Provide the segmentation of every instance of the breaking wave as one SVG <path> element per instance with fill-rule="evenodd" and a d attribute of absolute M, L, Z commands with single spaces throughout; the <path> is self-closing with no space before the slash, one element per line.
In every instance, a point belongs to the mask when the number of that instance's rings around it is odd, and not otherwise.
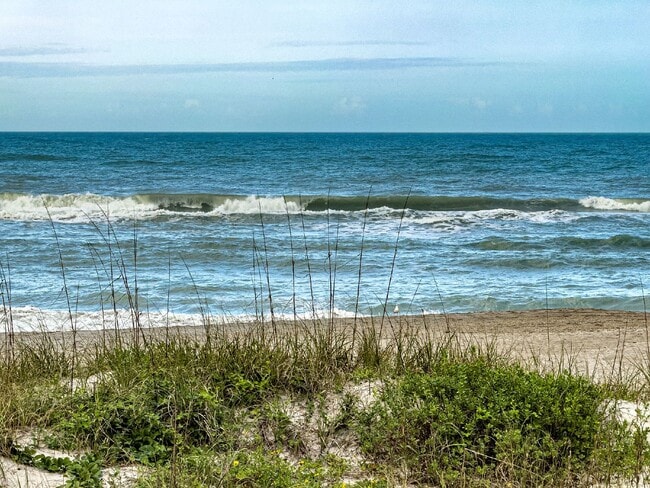
<path fill-rule="evenodd" d="M 156 193 L 121 196 L 111 196 L 88 193 L 59 195 L 49 194 L 36 195 L 15 193 L 2 193 L 0 197 L 0 220 L 34 221 L 51 220 L 59 222 L 84 222 L 109 218 L 115 220 L 134 220 L 153 219 L 163 216 L 197 216 L 246 215 L 298 213 L 315 214 L 330 212 L 338 213 L 371 212 L 385 215 L 400 215 L 402 211 L 413 211 L 425 219 L 435 219 L 443 212 L 473 213 L 483 218 L 510 218 L 517 219 L 524 215 L 533 220 L 555 220 L 559 216 L 591 209 L 614 211 L 650 212 L 650 201 L 635 199 L 610 199 L 602 197 L 589 197 L 579 200 L 558 198 L 550 199 L 514 199 L 510 198 L 431 196 L 338 196 L 334 197 L 312 196 L 251 196 L 216 194 L 176 194 Z"/>
<path fill-rule="evenodd" d="M 301 210 L 298 203 L 279 197 L 270 197 L 215 195 L 145 194 L 121 197 L 92 194 L 36 195 L 6 193 L 0 195 L 0 220 L 36 221 L 51 220 L 58 222 L 67 222 L 74 223 L 108 219 L 115 220 L 144 220 L 173 215 L 210 215 L 276 213 L 295 213 Z"/>
<path fill-rule="evenodd" d="M 583 207 L 601 210 L 615 211 L 619 210 L 637 212 L 650 212 L 650 200 L 636 199 L 615 199 L 593 196 L 588 197 L 580 200 L 579 202 Z"/>

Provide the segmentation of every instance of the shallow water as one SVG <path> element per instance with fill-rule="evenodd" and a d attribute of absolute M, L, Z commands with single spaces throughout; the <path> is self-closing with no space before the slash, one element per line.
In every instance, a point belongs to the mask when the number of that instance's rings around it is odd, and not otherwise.
<path fill-rule="evenodd" d="M 381 314 L 386 297 L 391 311 L 396 303 L 405 312 L 502 310 L 553 307 L 590 307 L 643 310 L 643 283 L 650 282 L 650 135 L 454 134 L 186 134 L 0 133 L 0 258 L 5 274 L 4 296 L 16 308 L 33 307 L 42 311 L 111 309 L 129 307 L 128 294 L 144 311 L 246 316 L 265 314 L 285 315 L 335 312 L 340 315 Z"/>

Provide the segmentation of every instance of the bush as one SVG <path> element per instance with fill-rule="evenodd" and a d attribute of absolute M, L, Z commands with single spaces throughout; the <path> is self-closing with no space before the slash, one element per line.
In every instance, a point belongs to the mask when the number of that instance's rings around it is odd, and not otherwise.
<path fill-rule="evenodd" d="M 393 464 L 405 463 L 414 479 L 443 486 L 465 478 L 530 480 L 530 484 L 539 485 L 546 480 L 584 465 L 589 461 L 604 415 L 600 408 L 602 397 L 600 389 L 585 379 L 564 374 L 543 376 L 512 365 L 493 366 L 481 357 L 462 361 L 442 360 L 427 374 L 409 374 L 387 385 L 376 403 L 359 413 L 356 428 L 364 450 L 377 462 Z"/>
<path fill-rule="evenodd" d="M 158 373 L 150 376 L 126 391 L 113 385 L 99 385 L 94 393 L 82 391 L 69 397 L 69 405 L 55 424 L 56 428 L 68 437 L 78 441 L 116 461 L 133 460 L 146 464 L 151 464 L 168 459 L 172 446 L 186 443 L 197 445 L 212 443 L 219 435 L 224 411 L 215 393 L 169 375 Z"/>

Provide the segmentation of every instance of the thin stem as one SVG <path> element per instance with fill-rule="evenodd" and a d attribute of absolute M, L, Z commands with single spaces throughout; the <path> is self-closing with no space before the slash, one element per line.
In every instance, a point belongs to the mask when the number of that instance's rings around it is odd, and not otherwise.
<path fill-rule="evenodd" d="M 302 200 L 300 196 L 300 205 L 301 209 L 300 214 L 303 234 L 303 238 L 305 251 L 305 256 L 308 274 L 309 286 L 311 299 L 312 317 L 314 320 L 316 317 L 316 313 L 313 288 L 312 275 L 307 241 L 305 223 L 304 218 L 304 214 L 302 211 Z"/>
<path fill-rule="evenodd" d="M 63 290 L 65 295 L 68 314 L 68 318 L 72 328 L 74 323 L 69 293 L 68 289 L 62 252 L 58 234 L 57 232 L 47 204 L 43 202 L 50 223 L 54 234 L 59 260 L 59 264 L 61 271 L 63 283 Z M 61 334 L 63 351 L 65 351 L 65 335 L 62 329 Z"/>
<path fill-rule="evenodd" d="M 292 296 L 293 318 L 295 322 L 297 320 L 296 301 L 296 288 L 295 265 L 295 258 L 293 242 L 292 229 L 290 215 L 287 202 L 286 197 L 283 197 L 284 199 L 286 213 L 288 226 L 291 257 L 292 281 Z"/>
<path fill-rule="evenodd" d="M 369 208 L 369 202 L 372 189 L 370 189 L 367 196 L 362 226 L 360 249 L 359 257 L 358 274 L 356 296 L 353 326 L 352 349 L 353 351 L 355 346 L 357 331 L 357 323 L 362 277 L 363 259 L 365 235 L 366 228 Z"/>
<path fill-rule="evenodd" d="M 382 336 L 384 320 L 387 314 L 387 309 L 390 291 L 394 273 L 401 231 L 411 191 L 409 190 L 405 200 L 403 208 L 400 217 L 393 253 L 388 283 L 385 297 L 380 325 L 380 338 Z"/>
<path fill-rule="evenodd" d="M 267 243 L 264 224 L 262 211 L 261 207 L 261 203 L 259 203 L 259 211 L 261 227 L 263 241 L 264 253 L 264 258 L 265 270 L 267 286 L 269 305 L 270 312 L 271 318 L 271 322 L 274 333 L 276 336 L 276 327 L 273 304 L 270 277 L 270 271 L 269 267 L 268 254 Z"/>

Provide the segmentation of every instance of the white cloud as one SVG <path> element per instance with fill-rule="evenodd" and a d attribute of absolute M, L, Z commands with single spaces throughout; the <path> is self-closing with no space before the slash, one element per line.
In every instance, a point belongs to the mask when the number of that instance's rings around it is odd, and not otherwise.
<path fill-rule="evenodd" d="M 33 46 L 27 47 L 23 46 L 9 47 L 4 47 L 0 48 L 0 57 L 16 57 L 39 56 L 74 54 L 80 54 L 87 53 L 86 49 L 68 47 L 59 43 L 50 43 L 43 46 Z"/>
<path fill-rule="evenodd" d="M 366 109 L 366 104 L 362 98 L 358 96 L 346 96 L 341 98 L 337 101 L 334 106 L 334 112 L 338 114 L 348 115 L 353 114 L 357 114 L 362 112 Z"/>
<path fill-rule="evenodd" d="M 466 107 L 470 107 L 477 110 L 482 111 L 486 110 L 490 106 L 492 105 L 492 101 L 477 97 L 472 97 L 470 98 L 455 98 L 450 101 L 457 105 Z"/>
<path fill-rule="evenodd" d="M 184 101 L 184 108 L 187 109 L 193 109 L 197 108 L 201 105 L 200 104 L 199 100 L 193 98 L 189 98 Z"/>
<path fill-rule="evenodd" d="M 285 41 L 272 43 L 272 46 L 283 47 L 294 47 L 298 48 L 303 47 L 343 47 L 366 46 L 426 46 L 430 44 L 428 42 L 407 40 L 398 41 L 386 40 L 364 40 L 342 41 L 314 41 L 306 40 L 304 41 Z"/>

